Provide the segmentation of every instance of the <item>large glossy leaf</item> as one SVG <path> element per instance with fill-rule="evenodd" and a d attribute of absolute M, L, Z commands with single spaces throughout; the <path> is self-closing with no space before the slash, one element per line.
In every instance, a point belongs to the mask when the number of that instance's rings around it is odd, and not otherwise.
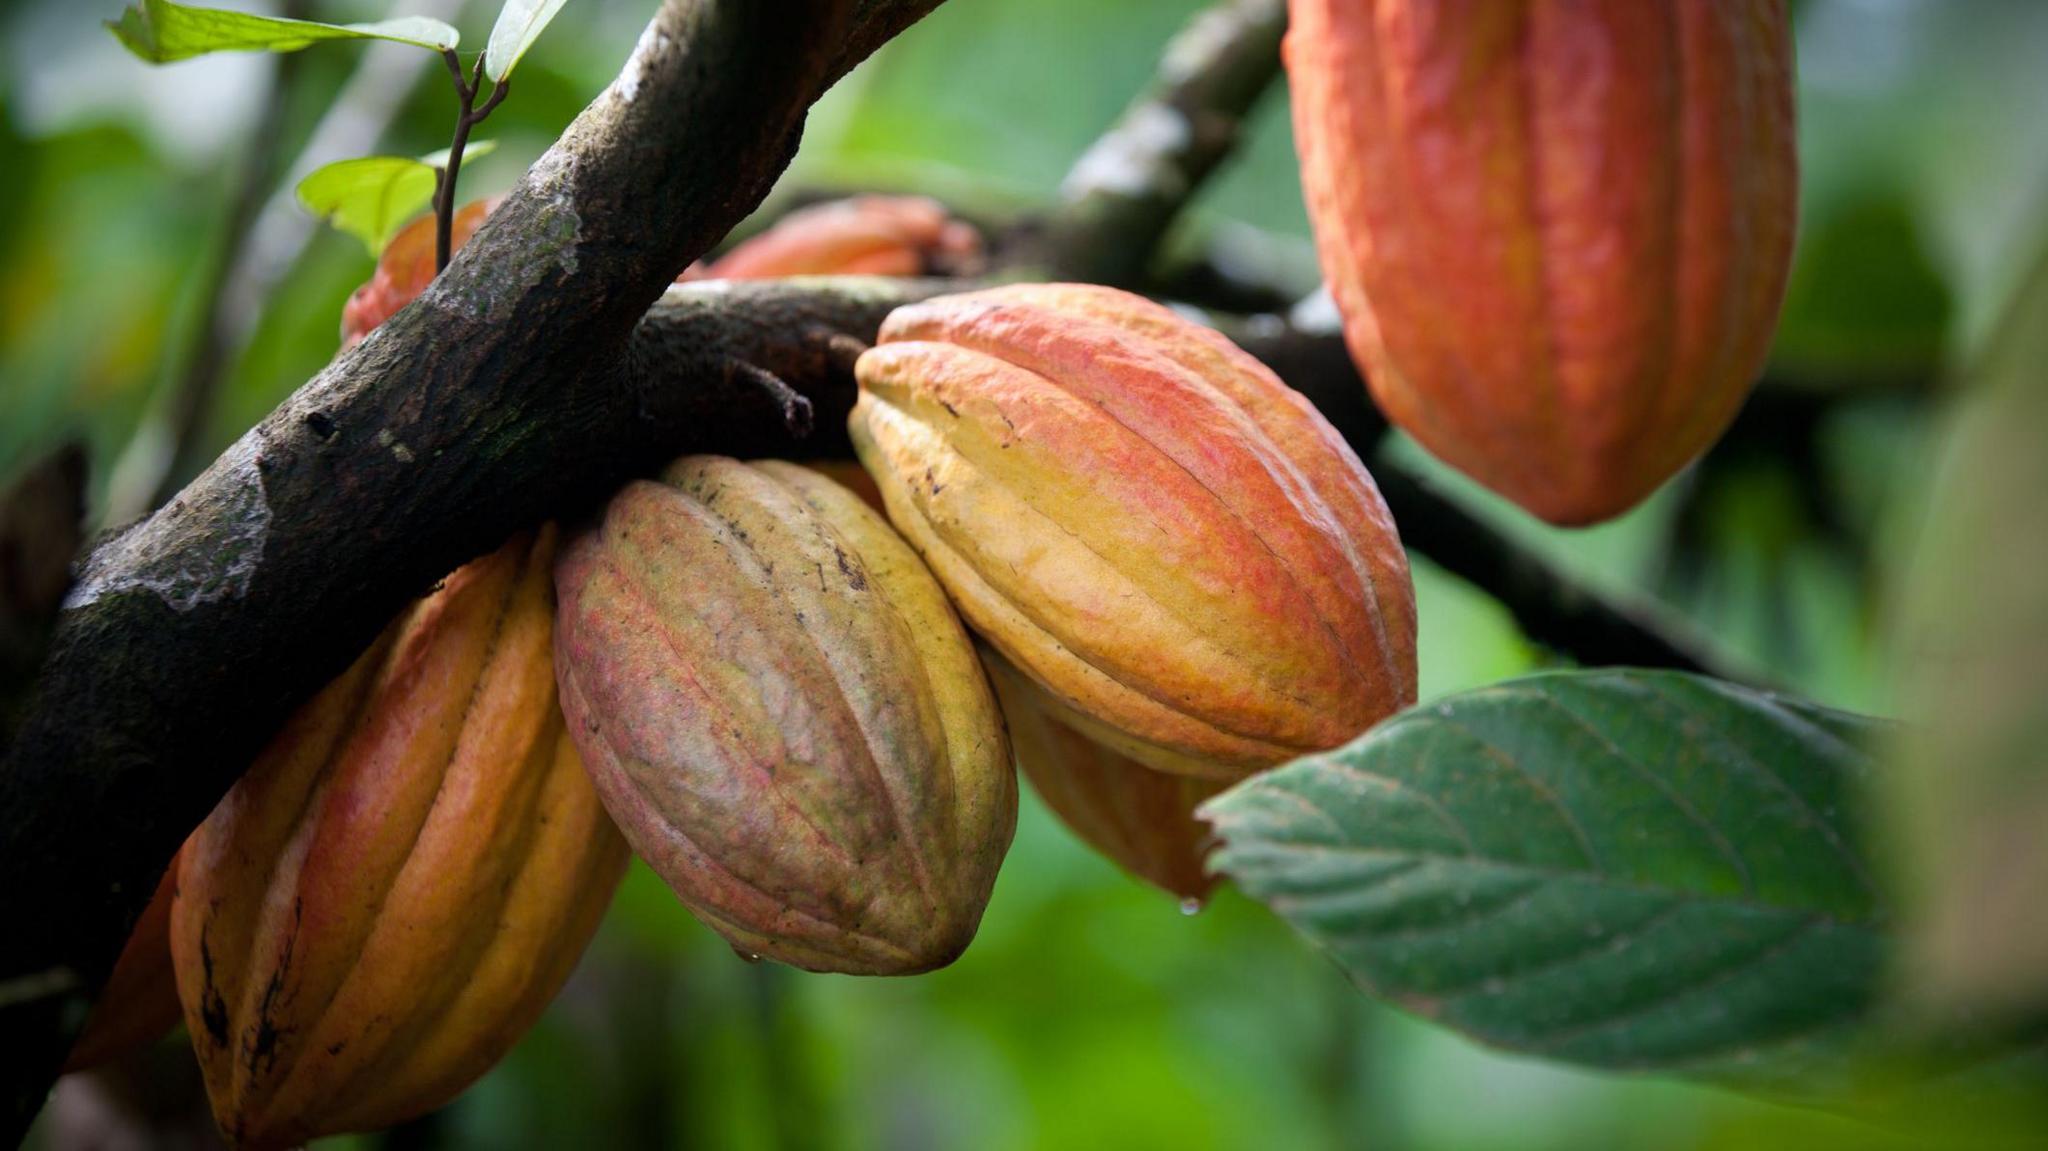
<path fill-rule="evenodd" d="M 371 156 L 333 162 L 310 173 L 297 186 L 298 199 L 307 210 L 363 241 L 373 256 L 379 254 L 399 228 L 430 201 L 436 188 L 436 173 L 448 164 L 447 150 L 421 157 Z M 479 140 L 467 144 L 465 158 L 476 158 L 495 150 L 495 141 Z"/>
<path fill-rule="evenodd" d="M 1773 1091 L 1808 1091 L 1848 1074 L 1848 1055 L 1880 997 L 1887 921 L 1850 808 L 1873 763 L 1867 747 L 1885 724 L 1678 673 L 1595 671 L 1542 674 L 1409 710 L 1347 747 L 1250 779 L 1204 809 L 1225 842 L 1214 863 L 1325 950 L 1364 989 L 1502 1048 L 1603 1068 L 1664 1070 Z"/>
<path fill-rule="evenodd" d="M 493 28 L 486 48 L 485 61 L 486 75 L 495 82 L 502 82 L 565 4 L 567 0 L 507 0 Z"/>
<path fill-rule="evenodd" d="M 374 22 L 341 25 L 263 16 L 242 12 L 189 6 L 166 0 L 141 0 L 128 6 L 117 21 L 107 21 L 107 27 L 135 55 L 153 63 L 167 63 L 219 51 L 296 51 L 319 41 L 346 39 L 381 39 L 407 43 L 437 51 L 455 48 L 460 38 L 455 28 L 435 18 L 412 16 Z"/>

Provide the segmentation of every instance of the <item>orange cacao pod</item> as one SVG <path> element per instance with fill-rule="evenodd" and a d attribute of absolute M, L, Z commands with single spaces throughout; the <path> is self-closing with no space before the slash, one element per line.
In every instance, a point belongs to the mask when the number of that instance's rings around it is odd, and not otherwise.
<path fill-rule="evenodd" d="M 181 1012 L 169 942 L 169 920 L 179 862 L 175 855 L 144 911 L 138 919 L 63 1066 L 65 1074 L 111 1062 L 148 1047 L 166 1035 L 178 1022 Z"/>
<path fill-rule="evenodd" d="M 441 1105 L 483 1073 L 530 1026 L 566 979 L 598 924 L 627 860 L 626 846 L 605 815 L 565 732 L 551 667 L 553 528 L 466 565 L 401 616 L 351 668 L 295 714 L 186 846 L 172 912 L 172 947 L 181 999 L 216 1117 L 231 1141 L 242 1147 L 285 1147 L 325 1134 L 381 1128 Z"/>
<path fill-rule="evenodd" d="M 1344 317 L 1347 339 L 1381 410 L 1438 456 L 1548 521 L 1591 523 L 1632 507 L 1714 441 L 1734 416 L 1767 355 L 1788 268 L 1797 208 L 1791 50 L 1782 0 L 1292 0 L 1285 53 L 1306 199 L 1325 275 Z"/>
<path fill-rule="evenodd" d="M 1018 765 L 1045 803 L 1079 838 L 1135 876 L 1185 900 L 1201 901 L 1217 882 L 1203 868 L 1210 838 L 1209 827 L 1194 817 L 1196 806 L 1225 788 L 1222 782 L 1151 769 L 1086 738 L 1050 716 L 1042 691 L 993 652 L 985 652 L 985 662 L 1005 715 Z"/>
<path fill-rule="evenodd" d="M 431 213 L 410 222 L 393 237 L 381 255 L 371 279 L 357 288 L 344 306 L 342 328 L 342 348 L 349 348 L 419 295 L 436 276 L 437 220 Z M 461 248 L 503 198 L 494 197 L 469 203 L 456 211 L 451 222 L 451 252 Z"/>
<path fill-rule="evenodd" d="M 562 611 L 555 655 L 564 708 L 597 788 L 633 846 L 696 914 L 742 952 L 812 969 L 864 974 L 906 974 L 942 966 L 971 941 L 1015 826 L 1017 789 L 1001 718 L 968 639 L 936 582 L 881 517 L 846 490 L 795 464 L 691 456 L 671 466 L 660 481 L 630 483 L 613 498 L 599 527 L 568 545 L 557 567 Z"/>
<path fill-rule="evenodd" d="M 856 449 L 881 488 L 891 518 L 924 557 L 969 622 L 1011 663 L 1044 689 L 1056 720 L 1154 769 L 1228 779 L 1345 741 L 1415 699 L 1415 615 L 1408 567 L 1392 522 L 1368 473 L 1334 428 L 1260 363 L 1219 335 L 1132 294 L 1087 285 L 1017 285 L 900 307 L 883 324 L 879 343 L 857 361 L 861 393 L 849 421 Z"/>
<path fill-rule="evenodd" d="M 923 197 L 893 196 L 865 196 L 817 204 L 794 212 L 707 265 L 693 265 L 680 279 L 757 279 L 804 275 L 861 274 L 899 276 L 972 274 L 980 269 L 982 250 L 980 236 L 971 225 L 951 217 L 941 204 Z"/>

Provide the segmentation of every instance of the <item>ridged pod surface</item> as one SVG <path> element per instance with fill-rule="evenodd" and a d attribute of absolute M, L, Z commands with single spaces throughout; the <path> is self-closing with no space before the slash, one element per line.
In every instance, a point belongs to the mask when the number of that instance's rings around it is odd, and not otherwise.
<path fill-rule="evenodd" d="M 179 860 L 174 856 L 144 912 L 140 915 L 64 1064 L 63 1071 L 69 1073 L 111 1062 L 148 1047 L 163 1037 L 179 1022 L 181 1010 L 169 943 L 170 914 Z"/>
<path fill-rule="evenodd" d="M 1224 338 L 1142 298 L 1104 287 L 1018 284 L 898 308 L 855 368 L 862 389 L 848 425 L 860 458 L 880 487 L 892 520 L 920 552 L 978 633 L 1045 691 L 1055 719 L 1151 768 L 1226 780 L 1346 741 L 1415 699 L 1415 615 L 1408 565 L 1373 479 L 1335 430 L 1265 367 Z"/>
<path fill-rule="evenodd" d="M 605 802 L 637 851 L 692 910 L 741 952 L 814 970 L 903 975 L 942 966 L 960 954 L 974 934 L 1014 829 L 1018 793 L 1001 717 L 965 631 L 916 554 L 856 495 L 797 465 L 690 456 L 669 467 L 660 482 L 631 482 L 612 499 L 599 526 L 568 545 L 556 570 L 562 604 L 556 666 L 570 726 Z"/>
<path fill-rule="evenodd" d="M 706 265 L 693 265 L 680 279 L 757 279 L 807 275 L 862 274 L 888 276 L 956 275 L 977 273 L 982 261 L 982 239 L 971 225 L 951 217 L 943 205 L 922 196 L 863 196 L 817 204 L 791 212 L 768 229 L 736 245 L 729 253 Z"/>
<path fill-rule="evenodd" d="M 285 1147 L 325 1134 L 376 1129 L 433 1109 L 457 1094 L 501 1057 L 535 1020 L 568 976 L 604 913 L 629 856 L 567 740 L 551 666 L 553 528 L 466 565 L 398 619 L 351 668 L 298 712 L 185 847 L 172 914 L 172 948 L 186 1019 L 217 1119 L 230 1140 L 242 1148 Z"/>
<path fill-rule="evenodd" d="M 1305 193 L 1324 273 L 1344 317 L 1348 341 L 1383 412 L 1440 457 L 1539 516 L 1562 525 L 1593 522 L 1629 509 L 1713 442 L 1730 422 L 1763 365 L 1789 270 L 1797 197 L 1791 46 L 1781 0 L 1292 0 L 1285 52 Z"/>
<path fill-rule="evenodd" d="M 1202 901 L 1217 882 L 1204 868 L 1211 830 L 1193 815 L 1196 806 L 1225 788 L 1222 782 L 1151 769 L 1105 747 L 1052 718 L 1039 688 L 991 651 L 984 659 L 1007 721 L 1019 768 L 1047 805 L 1079 838 L 1130 873 L 1184 900 Z"/>

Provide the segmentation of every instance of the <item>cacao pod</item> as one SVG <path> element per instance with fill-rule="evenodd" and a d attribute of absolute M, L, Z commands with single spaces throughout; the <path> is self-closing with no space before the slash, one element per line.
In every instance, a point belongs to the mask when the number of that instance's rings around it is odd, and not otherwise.
<path fill-rule="evenodd" d="M 419 295 L 436 276 L 437 218 L 430 214 L 414 220 L 399 231 L 387 245 L 370 280 L 358 287 L 344 306 L 342 328 L 342 349 L 350 348 Z M 460 248 L 502 200 L 500 196 L 469 203 L 456 211 L 451 222 L 451 252 Z"/>
<path fill-rule="evenodd" d="M 1791 52 L 1782 0 L 1599 0 L 1589 3 L 1471 0 L 1291 0 L 1285 52 L 1305 194 L 1324 273 L 1344 318 L 1347 340 L 1381 410 L 1435 454 L 1544 519 L 1569 526 L 1602 520 L 1633 506 L 1712 443 L 1732 420 L 1768 352 L 1788 269 L 1797 207 Z"/>
<path fill-rule="evenodd" d="M 629 857 L 567 740 L 551 664 L 553 528 L 466 565 L 398 619 L 350 669 L 297 712 L 187 844 L 172 912 L 172 947 L 181 999 L 216 1117 L 232 1142 L 243 1147 L 285 1147 L 325 1134 L 380 1128 L 440 1106 L 485 1072 L 535 1020 L 572 970 L 603 914 Z"/>
<path fill-rule="evenodd" d="M 814 471 L 851 492 L 878 513 L 887 516 L 879 489 L 873 479 L 856 460 L 824 460 L 805 460 L 802 466 Z"/>
<path fill-rule="evenodd" d="M 1203 867 L 1211 836 L 1208 827 L 1193 816 L 1196 806 L 1225 788 L 1222 782 L 1151 769 L 1086 738 L 1050 716 L 1040 689 L 993 652 L 984 652 L 985 663 L 1004 713 L 1019 767 L 1047 805 L 1077 836 L 1130 873 L 1186 901 L 1199 903 L 1217 882 Z"/>
<path fill-rule="evenodd" d="M 169 944 L 169 921 L 179 862 L 175 855 L 123 948 L 66 1059 L 62 1072 L 69 1073 L 112 1062 L 150 1046 L 166 1035 L 179 1022 L 181 1010 Z"/>
<path fill-rule="evenodd" d="M 562 608 L 555 655 L 564 709 L 598 790 L 634 848 L 694 912 L 742 953 L 816 970 L 864 974 L 910 974 L 950 963 L 972 939 L 1014 829 L 1018 793 L 1003 724 L 970 642 L 937 584 L 882 518 L 844 489 L 795 464 L 691 456 L 669 467 L 661 482 L 631 482 L 612 499 L 599 526 L 567 546 L 556 570 Z"/>
<path fill-rule="evenodd" d="M 1089 285 L 1015 285 L 897 308 L 855 368 L 862 389 L 848 425 L 859 456 L 880 487 L 891 518 L 923 556 L 969 622 L 1008 660 L 1046 691 L 1054 719 L 1152 768 L 1228 780 L 1345 741 L 1415 699 L 1415 613 L 1406 557 L 1372 478 L 1335 430 L 1266 368 L 1220 335 L 1132 294 Z"/>
<path fill-rule="evenodd" d="M 862 274 L 889 276 L 962 275 L 978 273 L 982 262 L 981 237 L 971 225 L 950 217 L 944 206 L 925 197 L 864 196 L 817 204 L 790 213 L 767 230 L 735 246 L 730 252 L 707 265 L 694 265 L 678 279 L 758 279 L 805 275 Z"/>

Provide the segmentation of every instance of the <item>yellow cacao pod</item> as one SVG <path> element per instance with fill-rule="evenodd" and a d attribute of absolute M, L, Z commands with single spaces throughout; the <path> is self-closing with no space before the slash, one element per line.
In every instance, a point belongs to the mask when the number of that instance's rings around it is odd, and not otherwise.
<path fill-rule="evenodd" d="M 882 491 L 890 516 L 986 641 L 1043 689 L 1056 720 L 1152 768 L 1226 780 L 1346 741 L 1415 699 L 1415 617 L 1409 571 L 1392 522 L 1369 474 L 1335 430 L 1269 370 L 1218 334 L 1132 294 L 1086 285 L 1016 285 L 898 308 L 856 366 L 861 392 L 848 425 L 858 454 Z"/>
<path fill-rule="evenodd" d="M 112 1062 L 154 1044 L 175 1026 L 181 1014 L 169 942 L 169 922 L 179 860 L 175 855 L 144 911 L 138 919 L 62 1068 L 66 1074 Z"/>
<path fill-rule="evenodd" d="M 1304 189 L 1324 273 L 1344 317 L 1347 339 L 1381 410 L 1438 456 L 1546 520 L 1565 525 L 1598 521 L 1632 507 L 1720 436 L 1762 367 L 1781 302 L 1797 213 L 1791 54 L 1783 0 L 1291 0 L 1285 51 Z"/>
<path fill-rule="evenodd" d="M 820 971 L 904 975 L 946 965 L 971 941 L 1014 829 L 1018 794 L 1001 718 L 967 636 L 930 574 L 882 518 L 846 489 L 793 464 L 691 456 L 669 467 L 661 482 L 630 483 L 612 499 L 599 526 L 568 545 L 556 570 L 562 610 L 555 659 L 570 727 L 606 804 L 633 846 L 688 907 L 742 953 Z"/>
<path fill-rule="evenodd" d="M 1154 770 L 1098 744 L 1051 717 L 1041 690 L 992 651 L 983 654 L 1006 719 L 1019 767 L 1047 806 L 1082 840 L 1132 874 L 1184 900 L 1202 901 L 1217 881 L 1203 868 L 1211 837 L 1208 826 L 1194 817 L 1195 807 L 1225 788 L 1219 781 Z"/>
<path fill-rule="evenodd" d="M 216 1118 L 238 1147 L 287 1147 L 324 1134 L 380 1128 L 437 1107 L 456 1095 L 506 1052 L 553 998 L 594 933 L 628 858 L 565 734 L 551 664 L 553 528 L 467 565 L 398 619 L 350 669 L 296 713 L 185 847 L 172 914 L 172 948 L 181 1000 Z"/>

